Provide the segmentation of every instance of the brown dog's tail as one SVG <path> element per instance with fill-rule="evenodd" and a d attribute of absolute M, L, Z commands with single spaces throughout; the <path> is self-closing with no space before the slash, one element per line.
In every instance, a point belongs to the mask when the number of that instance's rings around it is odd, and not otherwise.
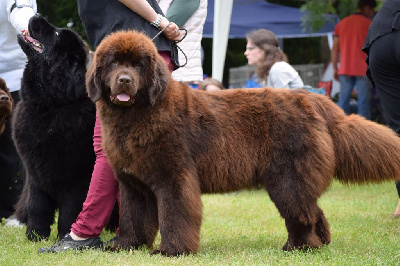
<path fill-rule="evenodd" d="M 336 165 L 335 174 L 337 179 L 343 183 L 355 183 L 359 184 L 368 183 L 378 183 L 389 180 L 400 180 L 400 139 L 392 130 L 387 127 L 365 119 L 357 115 L 351 115 L 349 116 L 343 116 L 342 119 L 336 121 L 336 126 L 331 127 L 332 138 L 335 148 Z"/>

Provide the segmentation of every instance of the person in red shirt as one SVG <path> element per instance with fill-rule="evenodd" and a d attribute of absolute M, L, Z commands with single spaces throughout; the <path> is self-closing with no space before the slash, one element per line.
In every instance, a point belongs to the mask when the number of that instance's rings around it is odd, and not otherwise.
<path fill-rule="evenodd" d="M 359 0 L 356 12 L 344 18 L 335 26 L 334 33 L 333 46 L 331 54 L 331 59 L 333 64 L 334 78 L 340 82 L 340 91 L 338 104 L 348 115 L 350 111 L 350 100 L 353 88 L 356 88 L 357 94 L 358 114 L 363 116 L 369 119 L 371 115 L 370 106 L 370 101 L 372 86 L 366 74 L 367 65 L 365 61 L 366 57 L 362 50 L 372 18 L 375 12 L 376 0 Z M 338 65 L 339 58 L 340 61 Z"/>

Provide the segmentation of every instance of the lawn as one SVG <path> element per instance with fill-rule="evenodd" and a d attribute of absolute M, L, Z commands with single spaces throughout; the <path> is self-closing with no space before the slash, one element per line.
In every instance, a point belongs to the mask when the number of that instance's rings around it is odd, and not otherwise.
<path fill-rule="evenodd" d="M 396 207 L 398 199 L 395 185 L 391 182 L 379 185 L 359 186 L 344 186 L 335 182 L 327 192 L 318 201 L 330 224 L 332 239 L 331 244 L 317 250 L 286 252 L 280 250 L 285 242 L 287 235 L 283 220 L 265 191 L 242 191 L 236 194 L 203 195 L 203 223 L 201 231 L 201 247 L 198 253 L 176 258 L 165 258 L 160 255 L 150 256 L 147 248 L 137 250 L 114 253 L 95 250 L 71 251 L 60 254 L 38 254 L 37 249 L 43 246 L 50 246 L 57 240 L 54 226 L 49 240 L 36 243 L 29 242 L 24 234 L 25 228 L 11 228 L 0 225 L 0 265 L 211 265 L 367 265 L 400 265 L 400 219 L 389 217 Z M 112 238 L 115 234 L 104 231 L 101 236 L 104 241 Z M 156 240 L 155 247 L 160 243 L 159 235 Z"/>

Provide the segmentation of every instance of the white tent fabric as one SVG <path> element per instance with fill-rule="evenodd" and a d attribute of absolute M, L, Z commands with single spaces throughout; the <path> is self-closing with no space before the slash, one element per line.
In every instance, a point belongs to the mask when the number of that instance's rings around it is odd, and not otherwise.
<path fill-rule="evenodd" d="M 228 41 L 229 27 L 231 19 L 232 8 L 233 4 L 233 0 L 215 0 L 214 5 L 214 13 L 213 38 L 212 61 L 212 77 L 222 82 L 224 65 Z"/>

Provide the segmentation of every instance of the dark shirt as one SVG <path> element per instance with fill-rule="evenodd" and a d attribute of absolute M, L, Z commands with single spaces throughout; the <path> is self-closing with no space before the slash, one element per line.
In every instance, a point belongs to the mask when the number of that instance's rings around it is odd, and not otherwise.
<path fill-rule="evenodd" d="M 134 30 L 145 33 L 148 37 L 152 38 L 157 35 L 159 31 L 147 21 L 117 0 L 77 0 L 78 12 L 91 45 L 95 50 L 106 35 L 121 30 Z M 174 70 L 179 65 L 176 45 L 162 34 L 153 40 L 159 52 L 160 51 L 170 52 L 172 61 L 174 62 Z M 156 0 L 147 0 L 149 3 L 158 14 L 163 14 Z"/>
<path fill-rule="evenodd" d="M 369 48 L 373 42 L 378 38 L 382 36 L 390 33 L 396 30 L 400 30 L 400 0 L 386 0 L 381 7 L 378 12 L 375 16 L 369 28 L 367 36 L 364 44 L 363 51 L 368 54 Z"/>

